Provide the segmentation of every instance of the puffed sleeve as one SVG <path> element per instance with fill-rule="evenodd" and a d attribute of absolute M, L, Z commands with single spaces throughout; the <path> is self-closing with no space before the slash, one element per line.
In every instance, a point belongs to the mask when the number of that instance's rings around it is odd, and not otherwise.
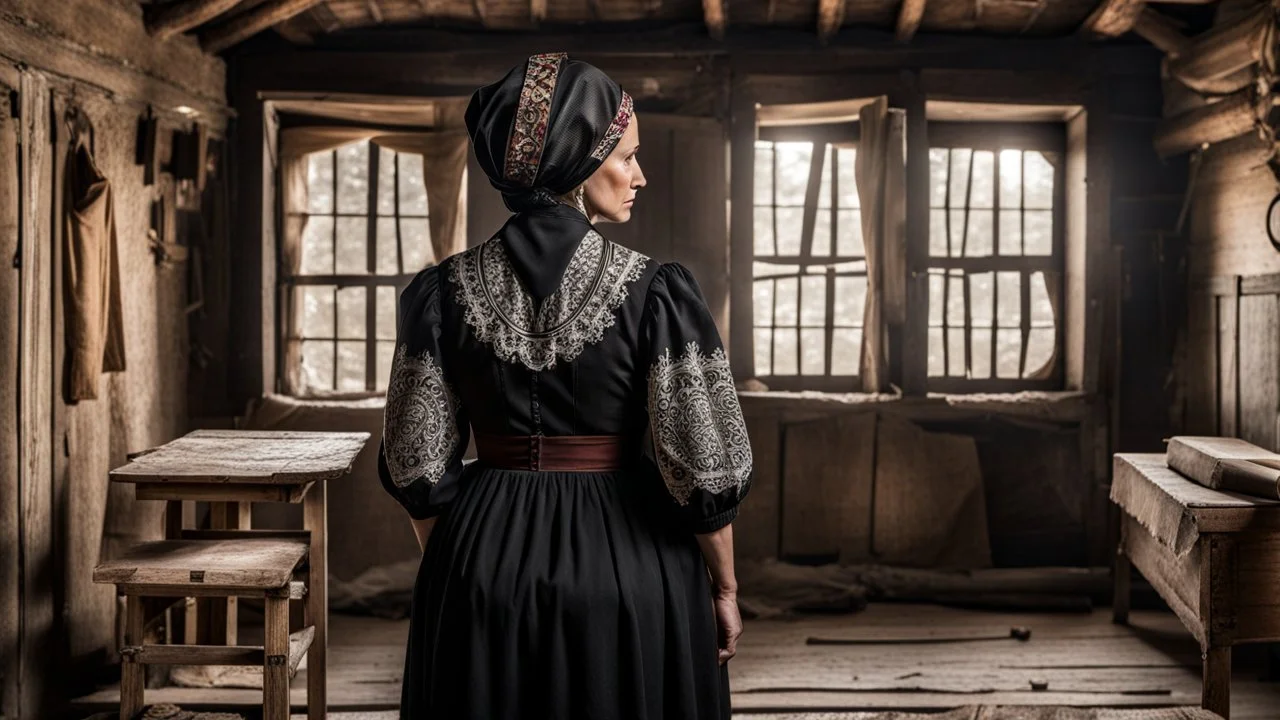
<path fill-rule="evenodd" d="M 751 485 L 752 453 L 731 370 L 716 326 L 701 291 L 691 272 L 679 263 L 663 263 L 654 276 L 646 303 L 641 347 L 646 349 L 648 365 L 647 402 L 655 462 L 683 521 L 693 533 L 710 533 L 732 522 Z"/>
<path fill-rule="evenodd" d="M 423 519 L 440 514 L 456 494 L 462 470 L 462 456 L 468 444 L 469 426 L 466 414 L 451 383 L 440 348 L 441 323 L 439 266 L 421 271 L 400 295 L 396 346 L 387 388 L 382 442 L 379 451 L 379 474 L 384 489 L 404 507 L 413 518 Z"/>

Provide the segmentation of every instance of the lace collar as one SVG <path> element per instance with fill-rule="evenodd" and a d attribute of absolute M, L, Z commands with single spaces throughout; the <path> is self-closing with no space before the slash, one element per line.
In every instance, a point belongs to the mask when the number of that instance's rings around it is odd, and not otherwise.
<path fill-rule="evenodd" d="M 517 362 L 535 370 L 550 369 L 559 360 L 569 362 L 576 358 L 586 346 L 601 341 L 606 330 L 615 323 L 615 312 L 626 298 L 628 286 L 642 275 L 647 256 L 608 241 L 591 229 L 579 244 L 570 260 L 557 289 L 545 298 L 538 309 L 511 266 L 500 238 L 495 237 L 460 254 L 450 263 L 449 278 L 459 289 L 458 297 L 465 307 L 465 320 L 479 340 L 491 345 L 496 356 L 506 362 Z"/>

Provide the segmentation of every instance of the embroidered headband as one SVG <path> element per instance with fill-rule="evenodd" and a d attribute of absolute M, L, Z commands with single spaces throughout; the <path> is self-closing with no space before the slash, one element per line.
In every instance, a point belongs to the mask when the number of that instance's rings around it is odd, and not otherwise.
<path fill-rule="evenodd" d="M 546 53 L 531 56 L 528 61 L 512 126 L 503 169 L 504 179 L 521 187 L 533 187 L 546 144 L 555 89 L 562 65 L 567 58 L 566 53 Z M 633 112 L 633 100 L 627 93 L 622 91 L 618 109 L 610 125 L 590 155 L 594 160 L 603 161 L 613 150 L 629 125 Z"/>

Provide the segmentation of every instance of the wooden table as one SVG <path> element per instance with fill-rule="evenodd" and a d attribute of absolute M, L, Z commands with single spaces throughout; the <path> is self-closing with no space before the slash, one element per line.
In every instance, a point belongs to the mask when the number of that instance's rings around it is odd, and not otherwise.
<path fill-rule="evenodd" d="M 1202 706 L 1228 719 L 1230 706 L 1231 648 L 1234 644 L 1280 641 L 1280 502 L 1209 489 L 1187 479 L 1166 467 L 1164 454 L 1117 454 L 1114 459 L 1111 499 L 1123 510 L 1115 572 L 1114 621 L 1124 624 L 1128 619 L 1131 564 L 1138 569 L 1201 644 L 1203 664 Z"/>
<path fill-rule="evenodd" d="M 165 534 L 167 538 L 272 537 L 298 536 L 301 541 L 309 543 L 309 578 L 303 622 L 316 628 L 307 656 L 309 720 L 325 718 L 327 634 L 327 529 L 326 482 L 348 474 L 355 458 L 369 438 L 369 433 L 238 431 L 228 430 L 197 430 L 162 446 L 131 455 L 129 463 L 110 472 L 111 481 L 133 483 L 137 499 L 167 501 Z M 303 503 L 303 533 L 249 529 L 250 502 Z M 189 501 L 210 501 L 211 530 L 194 530 L 194 504 Z M 232 600 L 218 620 L 226 629 L 225 644 L 235 644 L 235 607 Z M 187 626 L 187 642 L 195 642 L 191 627 Z"/>

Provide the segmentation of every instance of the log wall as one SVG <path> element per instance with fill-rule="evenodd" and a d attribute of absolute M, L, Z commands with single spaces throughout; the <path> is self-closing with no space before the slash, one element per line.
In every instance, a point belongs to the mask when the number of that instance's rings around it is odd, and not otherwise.
<path fill-rule="evenodd" d="M 169 440 L 187 430 L 187 264 L 157 265 L 148 241 L 153 197 L 164 199 L 167 241 L 183 242 L 174 213 L 175 184 L 167 173 L 147 187 L 134 155 L 137 119 L 151 105 L 159 121 L 161 162 L 169 160 L 171 131 L 190 122 L 172 109 L 185 104 L 221 135 L 227 123 L 223 62 L 200 52 L 190 37 L 154 43 L 143 29 L 140 7 L 129 3 L 69 0 L 57 3 L 15 0 L 0 15 L 0 246 L 4 259 L 0 289 L 0 405 L 8 410 L 0 421 L 0 673 L 3 677 L 1 716 L 13 719 L 57 717 L 66 699 L 95 682 L 103 667 L 115 662 L 116 601 L 113 588 L 91 583 L 92 567 L 124 542 L 160 534 L 160 504 L 134 501 L 131 489 L 108 486 L 107 470 L 124 462 L 126 454 Z M 90 117 L 97 164 L 112 184 L 121 276 L 127 371 L 101 376 L 98 398 L 69 406 L 62 398 L 64 367 L 62 182 L 70 134 L 61 119 L 72 105 Z"/>

